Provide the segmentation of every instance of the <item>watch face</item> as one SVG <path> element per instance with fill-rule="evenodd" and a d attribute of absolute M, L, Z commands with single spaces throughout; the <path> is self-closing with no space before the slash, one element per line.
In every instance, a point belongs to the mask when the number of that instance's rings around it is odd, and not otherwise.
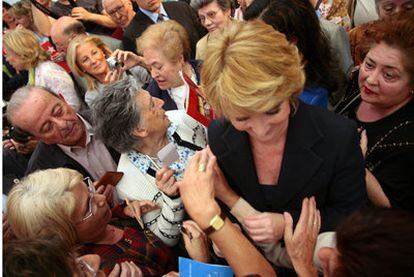
<path fill-rule="evenodd" d="M 224 220 L 219 216 L 221 215 L 217 215 L 210 221 L 210 225 L 216 230 L 222 229 L 221 228 L 224 224 Z"/>

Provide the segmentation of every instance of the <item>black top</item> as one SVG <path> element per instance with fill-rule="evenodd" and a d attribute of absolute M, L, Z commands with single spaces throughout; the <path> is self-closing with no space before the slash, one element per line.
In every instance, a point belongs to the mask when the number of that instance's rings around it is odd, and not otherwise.
<path fill-rule="evenodd" d="M 85 8 L 88 11 L 92 13 L 98 14 L 102 14 L 103 11 L 102 0 L 76 0 L 76 6 Z M 93 33 L 97 34 L 110 35 L 114 32 L 114 29 L 108 28 L 98 24 L 94 22 L 82 21 L 85 27 L 87 32 Z M 64 16 L 70 16 L 73 7 L 69 4 L 65 5 L 59 2 L 52 2 L 52 6 L 51 6 L 50 10 L 58 15 L 59 17 Z"/>
<path fill-rule="evenodd" d="M 366 158 L 366 166 L 373 174 L 377 179 L 393 207 L 414 211 L 414 107 L 414 99 L 392 114 L 374 122 L 363 122 L 357 119 L 356 115 L 356 111 L 361 101 L 359 90 L 354 90 L 339 104 L 337 112 L 357 122 L 358 126 L 365 129 L 368 137 L 368 148 Z"/>
<path fill-rule="evenodd" d="M 305 197 L 315 196 L 317 205 L 321 212 L 322 220 L 321 231 L 333 230 L 338 222 L 344 217 L 366 204 L 366 196 L 364 164 L 355 123 L 324 109 L 300 102 L 296 113 L 290 117 L 288 130 L 278 183 L 272 192 L 270 207 L 266 205 L 266 201 L 260 187 L 252 154 L 248 134 L 237 130 L 227 120 L 216 120 L 211 123 L 208 129 L 209 143 L 212 151 L 217 157 L 218 162 L 230 186 L 241 196 L 257 210 L 282 213 L 284 211 L 289 211 L 296 223 L 300 214 L 302 202 Z"/>

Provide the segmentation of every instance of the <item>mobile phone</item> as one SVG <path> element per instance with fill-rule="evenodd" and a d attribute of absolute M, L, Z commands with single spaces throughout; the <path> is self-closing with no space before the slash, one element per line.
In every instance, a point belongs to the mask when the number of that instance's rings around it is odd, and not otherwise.
<path fill-rule="evenodd" d="M 107 171 L 97 182 L 95 186 L 96 189 L 103 185 L 111 185 L 115 187 L 121 179 L 123 177 L 124 173 L 122 172 L 111 171 Z"/>
<path fill-rule="evenodd" d="M 170 142 L 157 153 L 158 158 L 162 161 L 163 166 L 169 167 L 167 166 L 169 166 L 174 162 L 180 158 L 176 147 L 174 144 L 175 143 Z"/>

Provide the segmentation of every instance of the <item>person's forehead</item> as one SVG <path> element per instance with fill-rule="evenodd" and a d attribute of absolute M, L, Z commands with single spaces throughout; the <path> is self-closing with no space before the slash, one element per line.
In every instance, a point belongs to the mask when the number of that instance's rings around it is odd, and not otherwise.
<path fill-rule="evenodd" d="M 16 125 L 28 131 L 36 131 L 37 125 L 41 124 L 44 119 L 48 116 L 49 111 L 54 105 L 60 101 L 59 99 L 44 92 L 39 90 L 37 91 L 32 91 L 27 98 L 23 103 L 19 109 L 15 112 L 13 116 L 14 120 L 13 120 Z"/>
<path fill-rule="evenodd" d="M 107 9 L 113 9 L 115 7 L 124 7 L 125 5 L 125 1 L 123 0 L 104 0 L 103 3 L 103 4 L 106 10 Z"/>
<path fill-rule="evenodd" d="M 403 5 L 409 3 L 414 3 L 414 0 L 380 0 L 380 3 L 383 4 L 388 4 Z"/>

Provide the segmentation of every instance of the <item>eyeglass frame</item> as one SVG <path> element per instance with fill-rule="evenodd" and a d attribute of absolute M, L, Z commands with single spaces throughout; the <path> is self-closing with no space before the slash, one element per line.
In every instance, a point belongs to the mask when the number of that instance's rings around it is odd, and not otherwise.
<path fill-rule="evenodd" d="M 210 19 L 208 20 L 213 21 L 216 17 L 217 13 L 218 13 L 223 10 L 220 9 L 216 11 L 214 11 L 212 10 L 207 13 L 206 16 L 201 16 L 203 17 L 199 16 L 199 19 L 202 24 L 204 24 L 205 23 L 206 19 Z"/>
<path fill-rule="evenodd" d="M 94 195 L 96 192 L 96 190 L 90 177 L 85 177 L 83 180 L 83 182 L 87 185 L 89 197 L 88 206 L 89 208 L 88 213 L 76 224 L 79 224 L 83 222 L 93 216 L 93 201 Z"/>
<path fill-rule="evenodd" d="M 78 258 L 77 261 L 79 265 L 81 270 L 86 274 L 88 273 L 95 277 L 97 276 L 97 272 L 93 269 L 91 265 L 84 260 L 80 258 Z"/>

